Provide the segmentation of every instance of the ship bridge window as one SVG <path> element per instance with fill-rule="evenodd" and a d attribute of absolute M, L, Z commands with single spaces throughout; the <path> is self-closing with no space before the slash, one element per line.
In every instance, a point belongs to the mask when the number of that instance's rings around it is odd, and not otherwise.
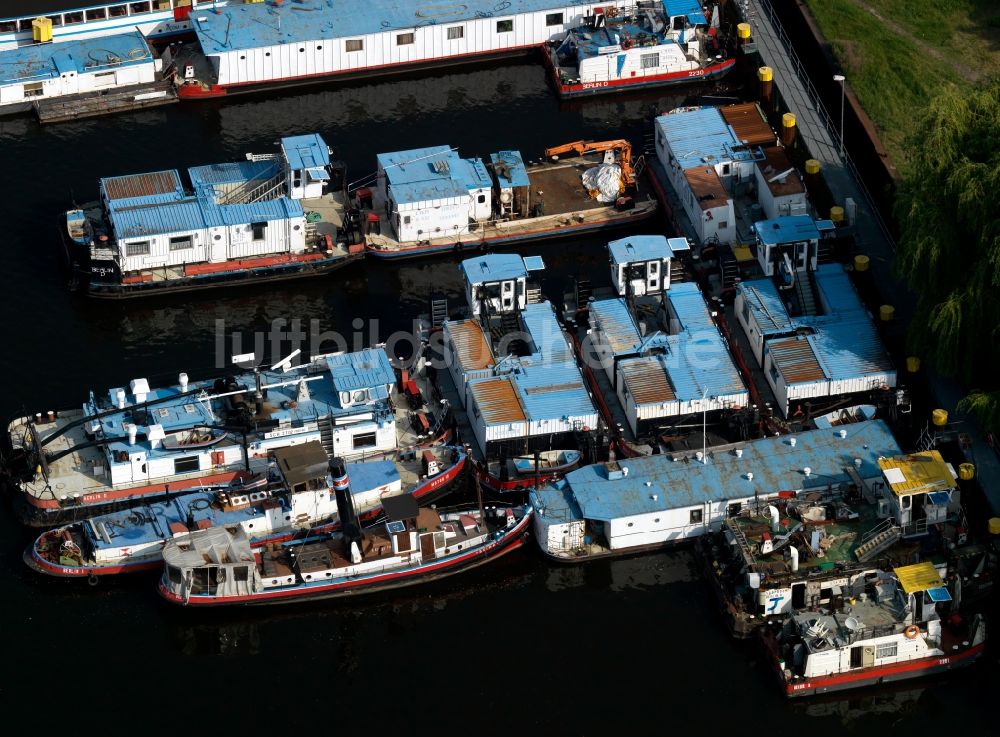
<path fill-rule="evenodd" d="M 174 472 L 178 474 L 199 470 L 199 459 L 196 455 L 191 457 L 179 458 L 174 460 Z"/>
<path fill-rule="evenodd" d="M 564 21 L 564 14 L 560 12 L 561 13 L 555 13 L 547 14 L 545 20 L 546 26 L 549 27 L 558 25 L 562 25 Z"/>
<path fill-rule="evenodd" d="M 87 20 L 98 20 L 106 18 L 106 8 L 95 8 L 86 11 L 86 16 Z"/>
<path fill-rule="evenodd" d="M 660 55 L 657 53 L 641 54 L 641 68 L 643 69 L 658 68 L 660 61 Z"/>
<path fill-rule="evenodd" d="M 243 582 L 247 581 L 249 576 L 248 571 L 248 566 L 235 566 L 233 569 L 233 580 L 239 582 Z"/>
<path fill-rule="evenodd" d="M 685 26 L 685 16 L 675 16 L 673 19 L 673 30 L 683 30 Z"/>
<path fill-rule="evenodd" d="M 64 14 L 64 24 L 67 25 L 79 23 L 83 22 L 83 13 L 79 11 Z"/>
<path fill-rule="evenodd" d="M 167 570 L 168 578 L 171 583 L 178 584 L 182 583 L 182 575 L 181 570 L 175 567 L 167 566 Z"/>
<path fill-rule="evenodd" d="M 253 240 L 257 241 L 264 240 L 267 226 L 267 222 L 256 222 L 251 224 L 251 228 L 253 233 Z"/>
<path fill-rule="evenodd" d="M 483 204 L 481 203 L 485 203 L 486 199 L 486 197 L 483 193 L 478 196 L 478 203 Z"/>
<path fill-rule="evenodd" d="M 345 41 L 345 52 L 357 52 L 363 50 L 363 39 L 349 39 Z"/>
<path fill-rule="evenodd" d="M 455 26 L 447 29 L 447 36 L 448 40 L 455 40 L 460 39 L 464 37 L 464 26 Z"/>
<path fill-rule="evenodd" d="M 112 6 L 108 8 L 110 17 L 119 17 L 127 15 L 127 8 L 124 4 L 122 5 Z"/>
<path fill-rule="evenodd" d="M 142 241 L 138 242 L 126 243 L 126 256 L 142 256 L 150 254 L 150 241 Z"/>
<path fill-rule="evenodd" d="M 175 251 L 184 250 L 193 248 L 193 241 L 192 236 L 188 235 L 189 236 L 173 237 L 169 238 L 169 251 Z"/>
<path fill-rule="evenodd" d="M 131 14 L 138 14 L 143 13 L 150 12 L 150 2 L 146 1 L 147 2 L 134 2 L 129 5 L 130 10 Z"/>
<path fill-rule="evenodd" d="M 497 21 L 496 26 L 496 33 L 504 33 L 513 31 L 513 18 L 508 20 Z"/>
<path fill-rule="evenodd" d="M 396 46 L 407 45 L 412 45 L 415 40 L 415 34 L 411 32 L 409 33 L 401 33 L 396 35 Z"/>

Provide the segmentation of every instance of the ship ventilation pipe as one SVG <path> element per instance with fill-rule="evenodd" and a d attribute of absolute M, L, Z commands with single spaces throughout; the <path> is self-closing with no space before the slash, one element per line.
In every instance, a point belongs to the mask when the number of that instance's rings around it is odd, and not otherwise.
<path fill-rule="evenodd" d="M 179 386 L 181 392 L 186 392 L 188 388 L 189 379 L 187 374 L 183 372 L 179 374 Z"/>
<path fill-rule="evenodd" d="M 791 437 L 788 442 L 791 447 L 795 447 L 797 443 L 797 439 L 795 437 Z"/>
<path fill-rule="evenodd" d="M 772 505 L 768 505 L 768 511 L 770 515 L 771 525 L 771 529 L 773 533 L 777 533 L 779 530 L 779 511 L 776 507 Z"/>
<path fill-rule="evenodd" d="M 116 393 L 116 397 L 118 409 L 124 409 L 126 400 L 126 392 L 122 389 L 118 389 Z"/>
<path fill-rule="evenodd" d="M 360 542 L 362 538 L 359 521 L 353 503 L 347 470 L 343 458 L 337 457 L 330 460 L 329 469 L 332 480 L 332 485 L 335 495 L 340 523 L 346 549 L 349 555 L 354 544 Z"/>
<path fill-rule="evenodd" d="M 789 547 L 791 570 L 793 572 L 797 572 L 799 567 L 799 554 L 798 550 L 794 545 Z"/>
<path fill-rule="evenodd" d="M 128 437 L 129 445 L 131 446 L 136 444 L 137 434 L 138 429 L 137 424 L 131 423 L 128 426 Z"/>
<path fill-rule="evenodd" d="M 255 409 L 255 413 L 259 418 L 263 413 L 263 406 L 264 400 L 262 391 L 257 390 L 254 395 Z"/>

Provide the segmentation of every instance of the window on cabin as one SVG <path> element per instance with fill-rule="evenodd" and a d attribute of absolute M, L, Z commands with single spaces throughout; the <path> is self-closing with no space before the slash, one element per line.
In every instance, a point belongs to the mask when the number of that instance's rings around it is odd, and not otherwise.
<path fill-rule="evenodd" d="M 769 371 L 771 379 L 775 383 L 779 382 L 780 377 L 780 373 L 774 364 L 772 364 Z"/>
<path fill-rule="evenodd" d="M 878 644 L 877 643 L 876 648 L 875 658 L 881 658 L 896 657 L 898 652 L 898 644 L 894 642 Z"/>
<path fill-rule="evenodd" d="M 254 241 L 259 241 L 264 240 L 267 227 L 267 222 L 256 222 L 251 224 L 251 227 Z"/>
<path fill-rule="evenodd" d="M 147 0 L 146 2 L 136 2 L 130 3 L 130 13 L 135 14 L 150 12 L 150 4 Z"/>
<path fill-rule="evenodd" d="M 150 241 L 142 241 L 140 242 L 135 242 L 127 243 L 125 247 L 126 251 L 126 256 L 144 256 L 150 254 Z"/>
<path fill-rule="evenodd" d="M 189 249 L 193 248 L 193 241 L 192 236 L 188 235 L 189 236 L 175 237 L 171 237 L 169 240 L 169 249 L 171 252 Z"/>
<path fill-rule="evenodd" d="M 361 433 L 353 436 L 352 439 L 353 449 L 359 449 L 373 447 L 377 444 L 375 432 L 370 432 L 368 433 Z"/>
<path fill-rule="evenodd" d="M 547 14 L 545 19 L 545 23 L 547 27 L 562 25 L 564 21 L 564 14 L 560 12 L 561 13 L 555 13 Z"/>
<path fill-rule="evenodd" d="M 182 473 L 186 473 L 199 470 L 199 458 L 195 456 L 193 457 L 179 458 L 174 460 L 174 473 L 178 474 Z"/>
<path fill-rule="evenodd" d="M 464 37 L 464 26 L 455 26 L 447 29 L 447 40 L 455 40 L 460 39 Z"/>
<path fill-rule="evenodd" d="M 483 204 L 481 203 L 485 203 L 486 199 L 486 197 L 483 193 L 478 196 L 478 203 Z"/>
<path fill-rule="evenodd" d="M 745 296 L 742 308 L 742 314 L 743 320 L 746 325 L 749 325 L 750 305 L 749 300 Z"/>
<path fill-rule="evenodd" d="M 414 44 L 415 40 L 415 34 L 411 32 L 407 33 L 401 33 L 396 35 L 396 46 L 406 45 L 410 45 Z"/>
<path fill-rule="evenodd" d="M 38 82 L 36 83 L 28 83 L 24 84 L 24 97 L 38 97 L 44 95 L 43 83 Z"/>
<path fill-rule="evenodd" d="M 719 221 L 719 226 L 718 224 L 719 229 L 726 229 L 728 226 L 728 221 Z"/>
<path fill-rule="evenodd" d="M 357 52 L 363 50 L 363 39 L 349 39 L 345 41 L 345 52 Z"/>
<path fill-rule="evenodd" d="M 641 68 L 644 69 L 657 68 L 660 63 L 660 57 L 659 53 L 641 54 Z"/>
<path fill-rule="evenodd" d="M 170 583 L 178 584 L 182 583 L 183 578 L 182 573 L 180 569 L 172 566 L 167 566 L 167 572 Z"/>
<path fill-rule="evenodd" d="M 235 566 L 233 569 L 233 577 L 234 581 L 241 582 L 247 581 L 249 577 L 248 566 Z"/>
<path fill-rule="evenodd" d="M 735 517 L 741 512 L 742 508 L 742 503 L 738 502 L 735 502 L 728 505 L 727 511 L 728 517 Z"/>
<path fill-rule="evenodd" d="M 689 524 L 698 524 L 702 523 L 703 517 L 703 510 L 699 509 L 690 510 Z"/>
<path fill-rule="evenodd" d="M 497 21 L 496 26 L 496 33 L 502 33 L 511 32 L 513 29 L 513 19 Z"/>

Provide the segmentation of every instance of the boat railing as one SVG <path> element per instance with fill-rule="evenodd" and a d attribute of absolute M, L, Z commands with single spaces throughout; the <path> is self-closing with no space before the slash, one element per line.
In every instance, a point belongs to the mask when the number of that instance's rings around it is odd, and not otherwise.
<path fill-rule="evenodd" d="M 736 4 L 744 20 L 756 28 L 761 24 L 757 17 L 756 8 L 760 8 L 766 16 L 785 51 L 787 58 L 832 140 L 836 141 L 840 139 L 840 131 L 827 111 L 809 76 L 794 50 L 791 42 L 785 31 L 780 19 L 769 0 L 741 0 Z M 881 231 L 884 239 L 892 251 L 896 251 L 895 239 L 884 220 L 878 207 L 850 155 L 841 146 L 840 157 L 869 206 L 871 216 Z"/>

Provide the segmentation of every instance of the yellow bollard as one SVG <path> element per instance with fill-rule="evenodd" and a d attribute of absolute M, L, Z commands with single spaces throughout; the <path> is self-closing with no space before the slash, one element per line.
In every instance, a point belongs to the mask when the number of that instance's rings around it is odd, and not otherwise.
<path fill-rule="evenodd" d="M 868 270 L 869 266 L 869 258 L 867 255 L 859 254 L 854 257 L 854 267 L 855 271 L 859 272 L 863 272 Z"/>
<path fill-rule="evenodd" d="M 975 466 L 971 463 L 961 463 L 959 466 L 959 478 L 966 481 L 971 480 L 975 474 Z"/>
<path fill-rule="evenodd" d="M 948 411 L 944 409 L 934 409 L 932 412 L 932 421 L 935 426 L 940 427 L 946 426 L 948 421 Z"/>
<path fill-rule="evenodd" d="M 910 373 L 914 373 L 920 370 L 920 358 L 915 356 L 909 356 L 906 360 L 907 369 Z"/>
<path fill-rule="evenodd" d="M 879 313 L 882 321 L 888 322 L 892 320 L 894 316 L 894 307 L 891 305 L 881 305 Z"/>

